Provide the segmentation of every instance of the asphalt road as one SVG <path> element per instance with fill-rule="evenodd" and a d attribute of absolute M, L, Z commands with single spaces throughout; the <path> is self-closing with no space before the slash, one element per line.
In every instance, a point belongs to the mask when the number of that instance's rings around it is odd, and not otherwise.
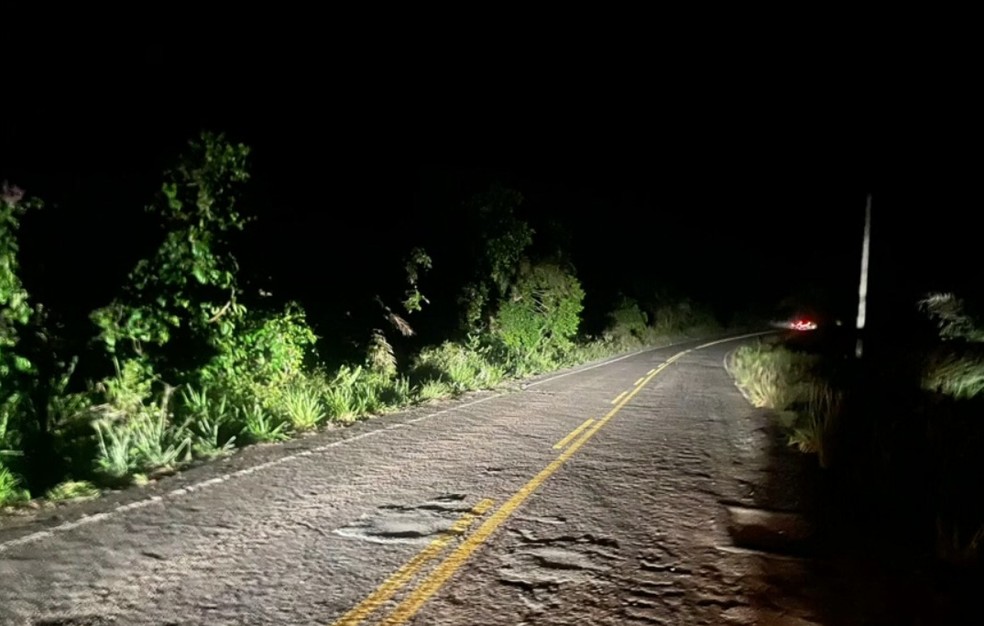
<path fill-rule="evenodd" d="M 721 366 L 725 355 L 738 341 L 703 346 L 695 342 L 649 351 L 498 393 L 480 393 L 277 446 L 264 446 L 115 497 L 0 523 L 0 624 L 367 624 L 461 625 L 582 624 L 808 624 L 809 611 L 795 597 L 769 593 L 778 562 L 735 546 L 728 528 L 736 512 L 727 505 L 753 503 L 757 475 L 764 469 L 762 431 L 749 417 L 753 412 Z"/>

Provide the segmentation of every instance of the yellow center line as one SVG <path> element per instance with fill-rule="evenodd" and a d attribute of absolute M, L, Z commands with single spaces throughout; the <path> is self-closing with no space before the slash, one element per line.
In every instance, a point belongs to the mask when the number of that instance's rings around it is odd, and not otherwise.
<path fill-rule="evenodd" d="M 495 503 L 490 499 L 484 499 L 455 521 L 453 525 L 377 587 L 375 591 L 337 620 L 332 626 L 354 626 L 363 621 L 390 599 L 416 574 L 430 561 L 438 557 L 443 550 L 455 537 L 463 534 L 477 517 L 484 515 Z"/>
<path fill-rule="evenodd" d="M 582 431 L 590 425 L 594 420 L 593 418 L 589 418 L 574 430 L 553 446 L 553 449 L 560 449 L 564 447 Z"/>
<path fill-rule="evenodd" d="M 624 391 L 621 393 L 615 398 L 611 401 L 611 404 L 618 404 L 628 392 Z"/>
<path fill-rule="evenodd" d="M 546 480 L 553 474 L 582 446 L 588 441 L 646 385 L 660 372 L 670 364 L 664 363 L 647 376 L 643 383 L 629 393 L 610 411 L 527 483 L 497 510 L 474 532 L 462 541 L 394 610 L 387 618 L 380 622 L 380 626 L 399 626 L 414 616 L 420 609 L 469 558 L 496 529 Z"/>
<path fill-rule="evenodd" d="M 647 372 L 647 375 L 652 375 L 655 371 L 655 369 L 652 369 Z"/>
<path fill-rule="evenodd" d="M 640 377 L 634 384 L 634 386 L 638 386 L 644 379 L 646 377 Z"/>

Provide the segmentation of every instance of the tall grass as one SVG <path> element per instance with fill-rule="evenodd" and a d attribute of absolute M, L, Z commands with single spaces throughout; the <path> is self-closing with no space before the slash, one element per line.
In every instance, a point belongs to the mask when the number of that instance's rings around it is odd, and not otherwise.
<path fill-rule="evenodd" d="M 60 501 L 90 499 L 100 496 L 100 490 L 90 482 L 86 481 L 70 481 L 60 483 L 46 492 L 45 498 L 51 501 Z"/>
<path fill-rule="evenodd" d="M 171 395 L 175 389 L 167 387 L 156 403 L 149 405 L 139 404 L 133 401 L 124 412 L 118 407 L 103 407 L 105 416 L 92 422 L 98 441 L 98 450 L 95 465 L 98 473 L 112 482 L 118 482 L 136 472 L 173 469 L 192 459 L 192 438 L 187 422 L 174 424 L 170 410 Z"/>
<path fill-rule="evenodd" d="M 826 469 L 830 465 L 832 449 L 834 445 L 837 422 L 842 412 L 843 394 L 824 381 L 811 381 L 805 383 L 806 395 L 805 405 L 794 424 L 789 440 L 790 445 L 795 445 L 801 452 L 817 454 L 820 466 Z"/>
<path fill-rule="evenodd" d="M 444 398 L 454 395 L 452 389 L 445 383 L 441 380 L 428 380 L 421 384 L 417 390 L 417 398 L 421 401 L 426 401 Z"/>
<path fill-rule="evenodd" d="M 328 417 L 333 420 L 345 423 L 354 421 L 358 417 L 377 410 L 382 406 L 381 397 L 381 380 L 360 366 L 354 367 L 342 366 L 331 379 L 322 378 L 321 395 Z"/>
<path fill-rule="evenodd" d="M 18 478 L 8 469 L 0 463 L 0 505 L 5 505 L 29 499 L 29 493 L 25 490 L 21 488 Z"/>
<path fill-rule="evenodd" d="M 728 369 L 748 396 L 754 406 L 781 410 L 785 410 L 804 397 L 806 390 L 803 385 L 817 359 L 813 356 L 794 352 L 781 346 L 770 345 L 760 341 L 756 343 L 743 345 L 733 352 L 728 362 Z"/>
<path fill-rule="evenodd" d="M 300 431 L 314 429 L 325 417 L 325 412 L 317 390 L 305 383 L 294 383 L 285 392 L 283 398 L 283 412 L 295 430 Z"/>
<path fill-rule="evenodd" d="M 923 375 L 922 385 L 924 389 L 944 394 L 957 399 L 970 399 L 984 392 L 984 354 L 979 350 L 956 352 L 939 352 L 928 359 Z"/>
<path fill-rule="evenodd" d="M 515 364 L 508 366 L 497 364 L 492 361 L 490 347 L 467 346 L 450 342 L 446 342 L 438 346 L 422 350 L 415 361 L 411 375 L 421 385 L 434 380 L 444 383 L 454 393 L 493 387 L 507 377 L 507 368 L 515 370 Z"/>
<path fill-rule="evenodd" d="M 127 428 L 118 426 L 108 421 L 96 421 L 93 425 L 98 437 L 98 454 L 95 460 L 97 471 L 110 479 L 119 480 L 129 475 L 137 466 L 134 456 L 131 431 Z"/>
<path fill-rule="evenodd" d="M 227 395 L 220 394 L 217 401 L 213 400 L 208 388 L 198 390 L 190 386 L 182 392 L 183 409 L 187 413 L 191 438 L 191 449 L 196 456 L 208 458 L 224 454 L 232 450 L 237 436 L 229 432 L 233 427 L 233 412 L 229 405 Z"/>
<path fill-rule="evenodd" d="M 940 338 L 946 340 L 961 340 L 978 343 L 984 342 L 984 324 L 969 313 L 964 302 L 953 293 L 931 293 L 918 302 L 918 307 L 936 326 Z"/>
<path fill-rule="evenodd" d="M 192 438 L 185 424 L 177 425 L 173 424 L 167 411 L 163 407 L 155 413 L 140 413 L 128 426 L 132 436 L 131 442 L 137 466 L 140 470 L 171 469 L 178 464 L 191 460 L 191 450 Z"/>
<path fill-rule="evenodd" d="M 248 441 L 255 443 L 267 443 L 288 440 L 289 436 L 286 430 L 287 422 L 274 416 L 263 407 L 259 401 L 255 401 L 251 404 L 238 406 L 236 410 L 237 419 L 243 425 L 240 434 L 245 436 Z"/>

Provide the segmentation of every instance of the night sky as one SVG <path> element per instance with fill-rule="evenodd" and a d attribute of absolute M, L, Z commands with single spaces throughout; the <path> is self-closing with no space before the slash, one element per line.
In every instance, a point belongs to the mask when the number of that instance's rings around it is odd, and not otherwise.
<path fill-rule="evenodd" d="M 290 48 L 209 40 L 133 36 L 75 43 L 70 49 L 12 46 L 4 114 L 0 118 L 0 176 L 45 199 L 47 210 L 24 219 L 22 270 L 32 294 L 56 307 L 86 312 L 112 298 L 131 266 L 153 246 L 155 226 L 142 211 L 185 142 L 203 129 L 220 131 L 253 147 L 253 180 L 247 203 L 260 217 L 240 243 L 243 265 L 263 284 L 332 317 L 365 307 L 375 293 L 400 286 L 402 256 L 419 244 L 434 255 L 435 272 L 423 291 L 436 301 L 454 298 L 441 289 L 472 250 L 460 236 L 461 202 L 497 181 L 525 195 L 524 211 L 544 245 L 565 241 L 588 292 L 598 306 L 620 292 L 657 285 L 707 301 L 725 314 L 755 305 L 769 309 L 790 293 L 817 292 L 846 311 L 855 305 L 865 195 L 874 193 L 871 293 L 876 318 L 927 288 L 957 289 L 969 296 L 979 291 L 978 229 L 973 226 L 981 205 L 977 126 L 966 122 L 967 101 L 937 76 L 932 98 L 893 68 L 866 65 L 848 78 L 814 64 L 764 67 L 753 59 L 677 57 L 674 64 L 642 45 L 629 63 L 579 52 L 507 59 L 491 54 L 477 60 L 397 53 L 376 64 L 304 43 Z"/>

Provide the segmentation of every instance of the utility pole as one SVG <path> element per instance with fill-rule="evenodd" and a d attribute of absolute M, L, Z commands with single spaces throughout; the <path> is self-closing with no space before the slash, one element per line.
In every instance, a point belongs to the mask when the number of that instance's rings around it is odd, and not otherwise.
<path fill-rule="evenodd" d="M 871 208 L 872 202 L 872 196 L 868 193 L 866 205 L 865 220 L 861 267 L 861 274 L 859 290 L 859 296 L 858 313 L 856 325 L 857 331 L 856 358 L 861 359 L 863 352 L 863 336 L 866 319 L 866 307 L 868 276 L 870 243 Z"/>

